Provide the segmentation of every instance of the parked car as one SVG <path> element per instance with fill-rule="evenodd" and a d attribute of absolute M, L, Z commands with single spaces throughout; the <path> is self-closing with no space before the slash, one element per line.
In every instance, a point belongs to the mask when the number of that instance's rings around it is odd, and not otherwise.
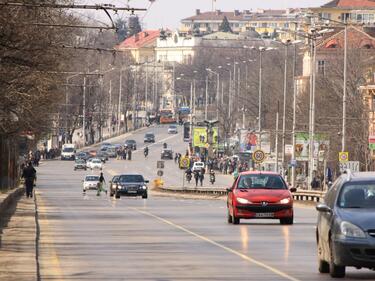
<path fill-rule="evenodd" d="M 99 159 L 104 163 L 109 160 L 109 157 L 107 152 L 103 151 L 99 150 L 101 151 L 98 151 L 95 158 L 98 158 Z"/>
<path fill-rule="evenodd" d="M 148 180 L 145 180 L 143 176 L 139 174 L 122 174 L 124 175 L 120 175 L 117 184 L 115 191 L 115 196 L 116 198 L 120 198 L 120 196 L 142 196 L 145 200 L 148 196 L 147 187 Z"/>
<path fill-rule="evenodd" d="M 107 142 L 103 143 L 102 143 L 101 147 L 112 146 L 112 144 Z"/>
<path fill-rule="evenodd" d="M 295 192 L 295 189 L 288 190 L 288 187 L 283 178 L 278 173 L 259 171 L 251 171 L 242 173 L 238 176 L 231 188 L 228 188 L 227 205 L 228 223 L 239 224 L 241 219 L 279 219 L 281 224 L 293 224 L 293 219 L 294 215 L 293 210 L 293 198 L 291 192 Z"/>
<path fill-rule="evenodd" d="M 338 278 L 344 277 L 346 272 L 346 267 L 350 267 L 375 269 L 375 172 L 368 172 L 352 173 L 348 172 L 339 177 L 333 184 L 325 195 L 323 203 L 317 205 L 318 217 L 316 232 L 319 266 L 320 273 L 330 273 L 331 277 Z"/>
<path fill-rule="evenodd" d="M 144 137 L 144 143 L 155 143 L 155 135 L 152 133 L 146 133 Z"/>
<path fill-rule="evenodd" d="M 168 128 L 168 134 L 177 134 L 178 132 L 177 126 L 175 125 L 170 125 Z"/>
<path fill-rule="evenodd" d="M 129 148 L 133 150 L 136 150 L 137 148 L 137 144 L 135 140 L 125 140 L 125 147 Z"/>
<path fill-rule="evenodd" d="M 92 189 L 96 189 L 98 188 L 99 180 L 100 177 L 97 175 L 86 175 L 83 181 L 83 192 L 86 192 L 84 191 Z"/>
<path fill-rule="evenodd" d="M 163 149 L 161 153 L 161 159 L 169 159 L 173 160 L 173 153 L 172 149 L 170 149 L 166 148 L 168 149 Z"/>
<path fill-rule="evenodd" d="M 113 177 L 109 183 L 110 197 L 111 195 L 111 197 L 115 195 L 115 193 L 117 186 L 118 181 L 120 176 L 116 175 L 117 176 L 113 176 Z"/>
<path fill-rule="evenodd" d="M 116 147 L 114 146 L 110 146 L 110 148 L 109 146 L 105 152 L 107 153 L 107 154 L 109 158 L 115 158 L 117 156 Z"/>
<path fill-rule="evenodd" d="M 82 159 L 76 159 L 74 165 L 74 171 L 75 171 L 80 169 L 87 170 L 86 163 L 86 161 Z"/>
<path fill-rule="evenodd" d="M 194 162 L 192 168 L 193 173 L 195 171 L 200 171 L 205 168 L 205 164 L 203 162 L 197 161 L 198 162 Z"/>
<path fill-rule="evenodd" d="M 92 158 L 91 160 L 87 162 L 87 168 L 94 169 L 98 169 L 102 170 L 103 166 L 103 164 L 101 160 L 102 159 L 96 158 Z"/>
<path fill-rule="evenodd" d="M 80 153 L 76 153 L 75 157 L 76 161 L 78 159 L 82 159 L 86 161 L 90 158 L 90 155 L 86 152 L 78 152 Z"/>

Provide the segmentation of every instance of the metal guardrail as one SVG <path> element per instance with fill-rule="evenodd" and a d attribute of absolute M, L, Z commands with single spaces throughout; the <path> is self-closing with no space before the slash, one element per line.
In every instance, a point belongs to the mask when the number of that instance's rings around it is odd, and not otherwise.
<path fill-rule="evenodd" d="M 227 191 L 225 187 L 192 187 L 194 188 L 188 187 L 175 187 L 172 186 L 168 187 L 163 187 L 159 189 L 166 191 L 178 193 L 197 194 L 202 194 L 219 196 L 223 196 L 227 194 Z M 298 201 L 302 201 L 321 202 L 326 192 L 320 191 L 315 191 L 299 190 L 296 192 L 292 193 L 294 200 Z"/>

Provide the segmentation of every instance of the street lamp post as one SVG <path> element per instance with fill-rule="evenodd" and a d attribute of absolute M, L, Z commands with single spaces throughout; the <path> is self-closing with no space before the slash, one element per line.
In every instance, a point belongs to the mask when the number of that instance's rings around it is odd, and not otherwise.
<path fill-rule="evenodd" d="M 217 75 L 216 96 L 216 120 L 220 119 L 219 118 L 219 100 L 220 84 L 220 74 L 217 72 L 216 72 L 209 68 L 206 69 L 206 70 L 216 75 Z"/>

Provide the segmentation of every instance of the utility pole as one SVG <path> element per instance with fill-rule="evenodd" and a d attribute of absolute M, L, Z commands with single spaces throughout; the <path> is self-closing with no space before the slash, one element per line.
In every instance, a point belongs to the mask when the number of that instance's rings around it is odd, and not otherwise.
<path fill-rule="evenodd" d="M 286 105 L 287 85 L 287 75 L 288 67 L 287 69 L 288 57 L 288 48 L 289 44 L 285 44 L 285 48 L 284 75 L 284 80 L 283 99 L 283 114 L 282 133 L 282 176 L 284 176 L 285 164 L 285 144 L 286 132 L 285 134 L 286 128 Z"/>
<path fill-rule="evenodd" d="M 295 151 L 296 147 L 296 115 L 297 95 L 297 91 L 296 78 L 295 80 L 296 74 L 296 65 L 297 47 L 298 46 L 294 45 L 293 64 L 293 93 L 293 115 L 292 136 L 292 159 L 293 163 L 292 168 L 291 179 L 292 187 L 295 187 L 296 169 L 296 155 Z"/>
<path fill-rule="evenodd" d="M 109 111 L 108 109 L 109 113 L 109 115 L 110 123 L 109 121 L 110 127 L 110 136 L 112 136 L 112 80 L 110 80 L 109 83 Z"/>
<path fill-rule="evenodd" d="M 122 69 L 120 69 L 120 73 L 119 90 L 118 108 L 117 121 L 117 132 L 119 135 L 120 131 L 121 121 L 121 117 L 122 95 Z"/>
<path fill-rule="evenodd" d="M 343 152 L 346 151 L 346 121 L 347 101 L 347 40 L 348 42 L 347 35 L 347 23 L 345 23 L 344 36 L 344 67 L 343 96 L 343 108 L 342 127 L 342 147 L 341 151 Z"/>
<path fill-rule="evenodd" d="M 193 115 L 193 83 L 195 82 L 191 81 L 190 88 L 190 126 L 189 130 L 190 134 L 190 138 L 192 141 L 192 131 Z"/>
<path fill-rule="evenodd" d="M 83 146 L 87 145 L 86 144 L 86 76 L 84 76 L 83 81 Z"/>
<path fill-rule="evenodd" d="M 145 85 L 145 110 L 147 116 L 147 112 L 148 96 L 148 63 L 146 63 L 146 70 Z"/>
<path fill-rule="evenodd" d="M 276 121 L 276 131 L 275 148 L 275 162 L 276 160 L 275 168 L 275 172 L 278 173 L 279 173 L 279 148 L 278 150 L 279 142 L 279 100 L 277 103 Z"/>
<path fill-rule="evenodd" d="M 259 61 L 260 65 L 259 70 L 259 86 L 258 105 L 258 125 L 259 137 L 258 144 L 259 142 L 259 147 L 261 150 L 261 137 L 262 125 L 261 121 L 262 117 L 262 52 L 260 49 L 259 54 Z"/>
<path fill-rule="evenodd" d="M 216 101 L 216 120 L 220 119 L 219 118 L 219 100 L 220 84 L 220 75 L 221 74 L 217 73 L 217 86 Z"/>
<path fill-rule="evenodd" d="M 206 82 L 205 97 L 205 120 L 207 120 L 208 116 L 208 75 L 206 75 Z"/>

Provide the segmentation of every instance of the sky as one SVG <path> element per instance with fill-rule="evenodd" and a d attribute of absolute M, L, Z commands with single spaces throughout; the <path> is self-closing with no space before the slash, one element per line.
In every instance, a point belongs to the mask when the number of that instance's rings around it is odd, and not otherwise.
<path fill-rule="evenodd" d="M 148 12 L 139 14 L 140 18 L 143 18 L 143 25 L 145 29 L 154 29 L 167 28 L 174 29 L 179 27 L 181 19 L 194 15 L 196 9 L 200 9 L 202 11 L 210 11 L 212 8 L 212 0 L 155 0 L 150 7 L 150 0 L 77 0 L 76 3 L 107 4 L 113 4 L 118 7 L 125 7 L 128 3 L 131 7 L 144 8 L 149 8 Z M 331 0 L 216 0 L 215 8 L 224 11 L 264 9 L 272 9 L 304 7 L 316 7 L 321 5 L 330 1 Z M 103 12 L 90 12 L 90 17 L 94 16 L 100 20 L 107 20 Z M 125 13 L 119 12 L 119 17 L 125 17 Z"/>

